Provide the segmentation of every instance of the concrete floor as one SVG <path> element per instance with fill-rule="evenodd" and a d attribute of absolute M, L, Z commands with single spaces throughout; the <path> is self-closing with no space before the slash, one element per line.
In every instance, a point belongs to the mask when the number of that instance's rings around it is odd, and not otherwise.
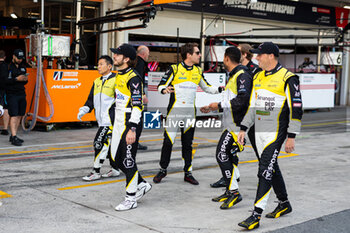
<path fill-rule="evenodd" d="M 92 182 L 84 182 L 81 178 L 92 170 L 93 150 L 91 144 L 96 132 L 97 127 L 80 129 L 75 128 L 59 129 L 48 132 L 33 131 L 27 134 L 22 133 L 18 135 L 26 141 L 22 147 L 15 147 L 9 144 L 7 136 L 0 135 L 0 197 L 3 204 L 0 208 L 0 232 L 168 232 L 239 232 L 244 231 L 236 224 L 249 216 L 253 206 L 257 182 L 257 161 L 250 146 L 240 155 L 241 163 L 239 167 L 241 175 L 240 189 L 244 200 L 230 210 L 219 210 L 220 204 L 212 202 L 211 198 L 223 193 L 223 189 L 211 189 L 209 184 L 217 180 L 221 175 L 214 156 L 216 143 L 220 135 L 220 130 L 195 130 L 193 173 L 200 183 L 199 187 L 183 182 L 182 163 L 179 140 L 176 142 L 167 177 L 159 184 L 153 184 L 152 179 L 159 169 L 158 165 L 162 140 L 162 131 L 144 130 L 141 139 L 142 144 L 150 148 L 146 151 L 139 151 L 137 156 L 139 169 L 144 177 L 154 185 L 152 189 L 144 198 L 140 200 L 136 209 L 124 212 L 116 212 L 113 208 L 123 200 L 125 193 L 125 184 L 124 175 L 111 179 L 105 179 Z M 293 207 L 293 212 L 278 219 L 268 219 L 263 217 L 259 228 L 253 232 L 349 232 L 350 203 L 348 197 L 350 192 L 349 179 L 350 156 L 349 158 L 350 136 L 349 130 L 350 120 L 349 109 L 337 108 L 330 111 L 309 111 L 304 114 L 302 132 L 296 139 L 296 151 L 291 154 L 280 153 L 279 163 L 286 182 L 290 200 Z M 276 205 L 276 198 L 272 193 L 266 212 L 272 211 Z M 107 161 L 102 168 L 102 172 L 110 170 Z"/>

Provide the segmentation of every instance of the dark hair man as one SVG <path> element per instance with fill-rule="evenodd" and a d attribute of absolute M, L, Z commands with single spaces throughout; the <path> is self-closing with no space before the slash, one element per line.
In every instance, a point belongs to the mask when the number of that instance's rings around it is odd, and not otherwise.
<path fill-rule="evenodd" d="M 14 52 L 12 61 L 9 66 L 9 75 L 6 84 L 7 100 L 8 106 L 8 110 L 10 117 L 10 125 L 11 135 L 9 140 L 13 145 L 17 146 L 21 146 L 24 141 L 17 137 L 17 132 L 22 116 L 24 116 L 26 109 L 26 99 L 25 86 L 28 81 L 28 76 L 25 65 L 21 63 L 25 57 L 24 52 L 20 49 L 16 49 Z"/>
<path fill-rule="evenodd" d="M 97 180 L 101 178 L 100 169 L 103 163 L 110 151 L 110 141 L 112 133 L 110 129 L 112 125 L 108 113 L 110 108 L 114 102 L 115 98 L 115 90 L 116 74 L 111 72 L 113 67 L 113 61 L 111 57 L 105 55 L 100 57 L 98 61 L 98 71 L 101 76 L 96 79 L 93 84 L 87 100 L 84 106 L 80 108 L 77 118 L 81 121 L 81 119 L 85 114 L 91 112 L 94 108 L 95 112 L 95 116 L 99 127 L 93 143 L 95 152 L 93 170 L 89 175 L 83 177 L 83 180 L 88 181 Z M 102 175 L 102 177 L 115 177 L 120 175 L 120 172 L 116 169 L 112 168 L 110 171 Z"/>
<path fill-rule="evenodd" d="M 253 54 L 249 51 L 252 47 L 248 44 L 244 43 L 243 44 L 239 44 L 237 47 L 240 51 L 241 52 L 241 56 L 240 63 L 247 68 L 248 73 L 253 77 L 257 73 L 263 69 L 259 68 L 260 67 L 251 61 L 253 56 Z M 254 125 L 249 129 L 248 133 L 248 137 L 252 145 L 254 152 L 259 160 L 259 156 L 256 147 L 254 132 Z M 213 188 L 226 187 L 225 177 L 223 177 L 216 182 L 209 185 Z M 234 160 L 238 163 L 239 162 L 239 158 L 237 156 Z"/>
<path fill-rule="evenodd" d="M 9 135 L 8 128 L 9 122 L 9 118 L 7 102 L 6 97 L 6 84 L 8 77 L 8 64 L 5 63 L 6 56 L 4 51 L 2 50 L 0 50 L 0 105 L 2 105 L 4 110 L 2 115 L 3 123 L 4 128 L 2 129 L 0 134 L 3 135 Z"/>
<path fill-rule="evenodd" d="M 138 142 L 142 129 L 142 115 L 143 105 L 142 98 L 143 90 L 141 77 L 133 70 L 136 58 L 136 51 L 131 45 L 123 44 L 117 48 L 110 48 L 113 53 L 114 64 L 117 68 L 118 72 L 116 77 L 115 90 L 115 108 L 111 108 L 110 113 L 113 124 L 112 140 L 111 145 L 111 156 L 114 167 L 118 167 L 126 176 L 126 195 L 125 200 L 118 205 L 115 209 L 119 211 L 132 209 L 137 207 L 137 201 L 153 187 L 143 179 L 138 170 L 136 163 L 136 157 Z"/>
<path fill-rule="evenodd" d="M 249 74 L 244 66 L 239 64 L 240 63 L 241 53 L 237 47 L 230 47 L 225 50 L 223 62 L 226 70 L 229 72 L 229 78 L 225 88 L 223 99 L 220 103 L 212 103 L 208 106 L 201 107 L 201 112 L 206 112 L 218 110 L 223 113 L 223 119 L 224 131 L 221 136 L 216 151 L 216 159 L 219 165 L 226 184 L 226 192 L 223 194 L 211 200 L 215 202 L 225 202 L 219 207 L 222 209 L 227 209 L 232 207 L 243 199 L 242 198 L 238 190 L 238 184 L 237 179 L 239 178 L 238 161 L 237 152 L 243 151 L 244 147 L 244 143 L 238 143 L 237 139 L 237 135 L 239 131 L 239 126 L 248 108 L 250 95 L 252 86 L 252 78 Z"/>
<path fill-rule="evenodd" d="M 266 206 L 272 186 L 279 201 L 279 203 L 273 212 L 266 215 L 269 218 L 277 218 L 291 212 L 292 208 L 288 200 L 286 188 L 277 160 L 282 145 L 286 139 L 285 150 L 288 154 L 294 150 L 295 142 L 295 136 L 300 132 L 302 113 L 302 103 L 298 76 L 292 73 L 285 68 L 278 62 L 279 52 L 278 46 L 271 42 L 264 42 L 256 49 L 249 50 L 253 53 L 258 54 L 257 58 L 259 65 L 263 70 L 254 76 L 253 86 L 248 111 L 241 123 L 241 130 L 238 136 L 238 142 L 243 143 L 246 130 L 255 123 L 255 136 L 257 148 L 260 157 L 259 162 L 258 176 L 259 180 L 253 214 L 249 217 L 237 225 L 241 226 L 250 230 L 259 227 L 259 223 L 262 213 Z"/>
<path fill-rule="evenodd" d="M 188 182 L 195 185 L 199 184 L 197 180 L 192 176 L 192 144 L 195 128 L 193 124 L 188 124 L 192 119 L 195 120 L 195 102 L 196 92 L 198 85 L 207 93 L 216 94 L 222 91 L 221 87 L 213 87 L 204 79 L 202 71 L 200 67 L 195 64 L 199 64 L 201 54 L 197 43 L 187 43 L 181 47 L 181 54 L 183 61 L 178 64 L 171 65 L 165 74 L 158 86 L 158 91 L 162 94 L 170 94 L 170 99 L 167 111 L 166 127 L 165 128 L 163 144 L 161 153 L 160 164 L 161 169 L 157 175 L 153 179 L 154 183 L 159 183 L 167 174 L 167 168 L 169 164 L 173 145 L 175 141 L 176 134 L 178 129 L 181 128 L 182 155 L 184 162 L 184 173 L 185 171 L 184 181 Z M 185 122 L 184 126 L 180 126 L 180 122 Z M 172 121 L 175 125 L 171 123 Z"/>

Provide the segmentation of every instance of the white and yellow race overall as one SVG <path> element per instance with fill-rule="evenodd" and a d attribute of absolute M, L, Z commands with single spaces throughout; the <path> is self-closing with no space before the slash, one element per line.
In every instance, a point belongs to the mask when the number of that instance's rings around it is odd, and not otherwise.
<path fill-rule="evenodd" d="M 261 213 L 265 209 L 272 186 L 279 201 L 284 201 L 288 200 L 286 188 L 277 160 L 282 145 L 287 137 L 293 138 L 300 132 L 302 113 L 302 102 L 298 76 L 290 72 L 279 64 L 278 64 L 272 71 L 261 71 L 254 76 L 252 93 L 251 93 L 249 109 L 241 124 L 241 129 L 245 130 L 255 123 L 255 136 L 257 148 L 260 157 L 258 174 L 259 182 L 255 203 L 255 207 L 256 211 Z"/>
<path fill-rule="evenodd" d="M 158 91 L 163 94 L 162 91 L 169 86 L 174 87 L 174 93 L 171 93 L 169 103 L 167 110 L 167 116 L 165 124 L 164 140 L 161 153 L 160 166 L 163 170 L 169 166 L 172 149 L 178 129 L 181 128 L 182 156 L 184 163 L 184 172 L 192 171 L 192 143 L 195 129 L 194 125 L 196 114 L 196 110 L 195 103 L 197 87 L 200 86 L 203 91 L 208 93 L 215 94 L 221 92 L 221 88 L 211 86 L 204 78 L 201 68 L 195 65 L 191 66 L 187 66 L 183 61 L 181 63 L 172 65 L 167 71 L 158 86 Z M 180 122 L 184 122 L 182 127 Z"/>
<path fill-rule="evenodd" d="M 139 173 L 136 163 L 136 157 L 138 142 L 142 129 L 142 114 L 143 108 L 142 97 L 143 93 L 142 80 L 133 70 L 131 67 L 123 70 L 118 71 L 115 84 L 115 103 L 109 111 L 113 123 L 113 127 L 111 145 L 111 160 L 115 165 L 117 167 L 125 173 L 126 177 L 126 191 L 128 195 L 135 195 L 137 189 L 137 185 L 143 181 L 143 179 Z M 132 144 L 127 145 L 126 140 L 126 135 L 130 130 L 135 131 L 136 133 L 136 141 Z"/>
<path fill-rule="evenodd" d="M 95 112 L 95 117 L 97 121 L 99 127 L 95 137 L 93 145 L 94 145 L 95 156 L 94 159 L 94 169 L 100 169 L 104 161 L 109 153 L 110 145 L 111 132 L 110 127 L 112 125 L 109 116 L 108 112 L 114 101 L 115 91 L 115 73 L 111 73 L 107 75 L 97 78 L 94 82 L 87 100 L 84 106 L 88 107 L 90 113 L 94 108 Z"/>

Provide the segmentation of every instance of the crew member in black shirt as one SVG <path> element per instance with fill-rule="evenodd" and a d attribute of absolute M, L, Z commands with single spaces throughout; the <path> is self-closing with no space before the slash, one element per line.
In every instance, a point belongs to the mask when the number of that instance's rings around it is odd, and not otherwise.
<path fill-rule="evenodd" d="M 17 137 L 17 132 L 22 116 L 24 116 L 26 109 L 26 99 L 25 86 L 28 81 L 28 77 L 25 66 L 22 62 L 25 57 L 24 52 L 20 49 L 16 49 L 14 52 L 12 61 L 9 66 L 9 75 L 6 83 L 7 91 L 8 110 L 10 117 L 10 126 L 11 132 L 10 141 L 13 145 L 18 146 L 22 146 L 23 140 Z"/>

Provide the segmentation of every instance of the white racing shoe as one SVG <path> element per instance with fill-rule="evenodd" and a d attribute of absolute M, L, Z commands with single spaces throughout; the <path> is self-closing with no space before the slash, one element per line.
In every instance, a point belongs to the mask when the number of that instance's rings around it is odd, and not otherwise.
<path fill-rule="evenodd" d="M 121 174 L 120 173 L 118 170 L 112 168 L 111 170 L 101 176 L 104 178 L 115 177 L 117 177 Z"/>
<path fill-rule="evenodd" d="M 137 191 L 135 197 L 136 201 L 140 200 L 145 194 L 151 190 L 152 186 L 152 185 L 147 182 L 140 182 L 142 183 L 138 184 Z"/>
<path fill-rule="evenodd" d="M 83 177 L 82 179 L 85 181 L 92 181 L 97 180 L 101 178 L 101 174 L 94 171 L 93 171 L 88 175 Z"/>
<path fill-rule="evenodd" d="M 133 209 L 137 207 L 137 200 L 136 202 L 135 196 L 128 196 L 128 195 L 124 198 L 126 199 L 117 206 L 115 208 L 116 211 L 123 211 Z"/>

